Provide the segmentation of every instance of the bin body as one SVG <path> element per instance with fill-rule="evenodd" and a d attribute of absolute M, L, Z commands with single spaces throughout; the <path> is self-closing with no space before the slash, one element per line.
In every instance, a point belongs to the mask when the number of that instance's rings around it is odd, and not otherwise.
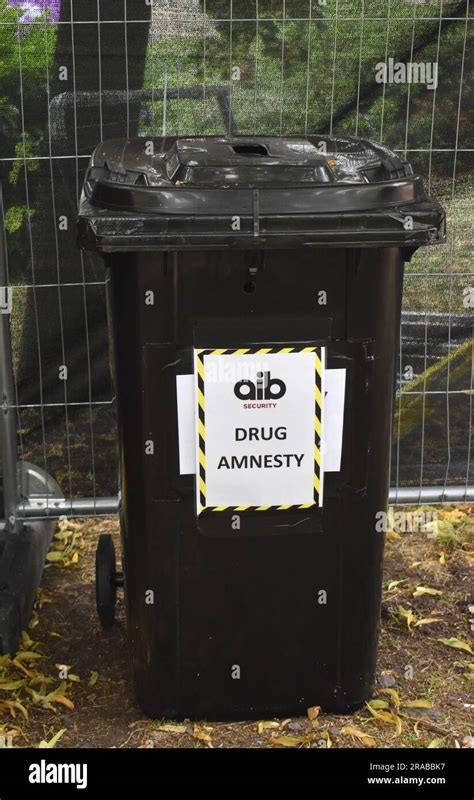
<path fill-rule="evenodd" d="M 341 231 L 313 246 L 289 225 L 288 237 L 270 235 L 271 221 L 259 217 L 260 231 L 250 239 L 244 221 L 242 242 L 219 235 L 221 220 L 215 222 L 214 241 L 173 240 L 180 222 L 174 217 L 165 234 L 141 248 L 135 238 L 132 212 L 124 235 L 123 219 L 106 223 L 119 229 L 123 244 L 93 244 L 103 254 L 110 278 L 108 285 L 118 409 L 121 476 L 121 530 L 132 671 L 138 700 L 145 711 L 153 717 L 242 718 L 296 714 L 318 704 L 328 711 L 351 712 L 370 697 L 374 683 L 382 583 L 383 533 L 376 530 L 376 515 L 387 507 L 395 364 L 399 330 L 404 260 L 419 243 L 346 242 Z M 178 443 L 177 376 L 194 372 L 194 352 L 200 348 L 270 348 L 283 343 L 287 346 L 325 346 L 327 369 L 346 369 L 341 470 L 325 474 L 323 507 L 257 510 L 196 511 L 196 475 L 180 475 Z M 83 243 L 90 226 L 91 203 L 81 217 Z M 255 196 L 249 224 L 255 229 Z"/>

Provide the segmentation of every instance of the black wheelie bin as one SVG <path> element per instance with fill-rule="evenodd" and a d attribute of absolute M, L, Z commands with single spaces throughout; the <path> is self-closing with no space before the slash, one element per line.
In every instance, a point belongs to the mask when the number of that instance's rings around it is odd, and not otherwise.
<path fill-rule="evenodd" d="M 257 136 L 112 140 L 97 145 L 85 177 L 78 221 L 79 246 L 101 253 L 107 270 L 120 447 L 122 556 L 132 671 L 138 699 L 145 712 L 155 717 L 244 718 L 296 714 L 316 705 L 333 712 L 349 712 L 360 707 L 373 691 L 381 597 L 383 537 L 375 521 L 387 507 L 394 382 L 404 264 L 420 246 L 445 241 L 445 215 L 439 204 L 426 195 L 421 177 L 391 151 L 368 140 L 314 136 L 287 138 Z M 99 544 L 97 595 L 102 622 L 112 623 L 116 582 L 113 547 L 106 536 Z"/>

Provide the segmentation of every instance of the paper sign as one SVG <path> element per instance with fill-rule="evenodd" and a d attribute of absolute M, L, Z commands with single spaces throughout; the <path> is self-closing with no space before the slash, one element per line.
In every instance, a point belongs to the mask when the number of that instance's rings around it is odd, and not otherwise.
<path fill-rule="evenodd" d="M 327 369 L 325 373 L 325 400 L 323 408 L 323 420 L 324 436 L 323 447 L 325 472 L 339 472 L 341 467 L 345 390 L 346 369 L 341 368 Z"/>
<path fill-rule="evenodd" d="M 326 385 L 325 392 L 325 401 L 323 407 L 323 424 L 324 436 L 322 446 L 324 457 L 324 472 L 339 472 L 341 468 L 341 461 L 344 417 L 344 404 L 346 381 L 346 369 L 325 369 L 324 376 Z M 180 475 L 190 475 L 196 473 L 196 429 L 194 415 L 194 375 L 176 375 L 176 390 L 178 401 L 179 468 Z"/>
<path fill-rule="evenodd" d="M 179 456 L 180 474 L 190 474 L 195 473 L 196 466 L 195 459 L 195 426 L 194 407 L 195 403 L 194 382 L 194 374 L 176 375 L 178 422 Z"/>
<path fill-rule="evenodd" d="M 325 369 L 325 401 L 323 407 L 323 423 L 324 437 L 322 446 L 324 454 L 324 472 L 339 472 L 341 467 L 346 373 L 346 369 Z M 194 374 L 176 375 L 177 387 L 178 419 L 180 474 L 194 474 L 196 469 L 196 455 L 194 401 L 195 396 L 194 385 Z"/>
<path fill-rule="evenodd" d="M 228 508 L 268 510 L 285 510 L 291 507 L 322 506 L 323 472 L 321 445 L 324 389 L 324 347 L 286 347 L 272 348 L 225 350 L 195 350 L 196 486 L 198 514 L 206 508 L 222 511 Z"/>

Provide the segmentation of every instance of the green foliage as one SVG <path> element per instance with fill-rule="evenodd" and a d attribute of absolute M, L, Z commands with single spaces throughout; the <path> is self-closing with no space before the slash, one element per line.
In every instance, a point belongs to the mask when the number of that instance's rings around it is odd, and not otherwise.
<path fill-rule="evenodd" d="M 15 144 L 15 155 L 17 160 L 14 161 L 9 177 L 10 183 L 16 184 L 20 175 L 22 167 L 26 164 L 29 171 L 34 173 L 39 167 L 39 160 L 33 157 L 41 142 L 41 139 L 36 139 L 28 133 L 24 133 L 19 141 Z"/>
<path fill-rule="evenodd" d="M 8 175 L 8 180 L 11 186 L 8 196 L 11 205 L 5 212 L 6 231 L 11 235 L 19 233 L 28 215 L 28 210 L 21 204 L 24 199 L 23 185 L 20 179 L 24 168 L 30 173 L 38 172 L 39 160 L 33 157 L 38 154 L 45 132 L 48 97 L 47 87 L 50 82 L 56 42 L 56 26 L 48 23 L 47 13 L 43 24 L 18 24 L 18 8 L 10 7 L 6 0 L 0 0 L 0 84 L 2 92 L 0 99 L 0 131 L 2 155 L 8 157 L 15 156 Z M 16 246 L 11 242 L 10 247 Z"/>
<path fill-rule="evenodd" d="M 47 70 L 53 63 L 56 38 L 56 26 L 48 24 L 45 15 L 45 24 L 17 25 L 18 10 L 9 6 L 6 0 L 0 0 L 0 22 L 2 23 L 0 41 L 0 83 L 3 94 L 10 98 L 18 97 L 21 82 L 26 102 L 34 102 L 35 97 L 40 98 L 46 84 Z"/>
<path fill-rule="evenodd" d="M 11 206 L 5 213 L 4 220 L 7 233 L 12 234 L 17 232 L 22 227 L 24 220 L 29 216 L 31 218 L 35 212 L 33 209 L 28 210 L 25 206 Z"/>

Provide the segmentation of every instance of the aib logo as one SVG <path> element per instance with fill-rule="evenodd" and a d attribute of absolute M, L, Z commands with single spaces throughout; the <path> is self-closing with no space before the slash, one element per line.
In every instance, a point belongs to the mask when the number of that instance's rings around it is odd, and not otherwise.
<path fill-rule="evenodd" d="M 275 400 L 280 399 L 286 394 L 286 384 L 282 380 L 275 378 L 271 378 L 270 371 L 266 372 L 257 372 L 255 382 L 248 380 L 242 380 L 236 383 L 234 390 L 235 396 L 240 400 Z"/>

